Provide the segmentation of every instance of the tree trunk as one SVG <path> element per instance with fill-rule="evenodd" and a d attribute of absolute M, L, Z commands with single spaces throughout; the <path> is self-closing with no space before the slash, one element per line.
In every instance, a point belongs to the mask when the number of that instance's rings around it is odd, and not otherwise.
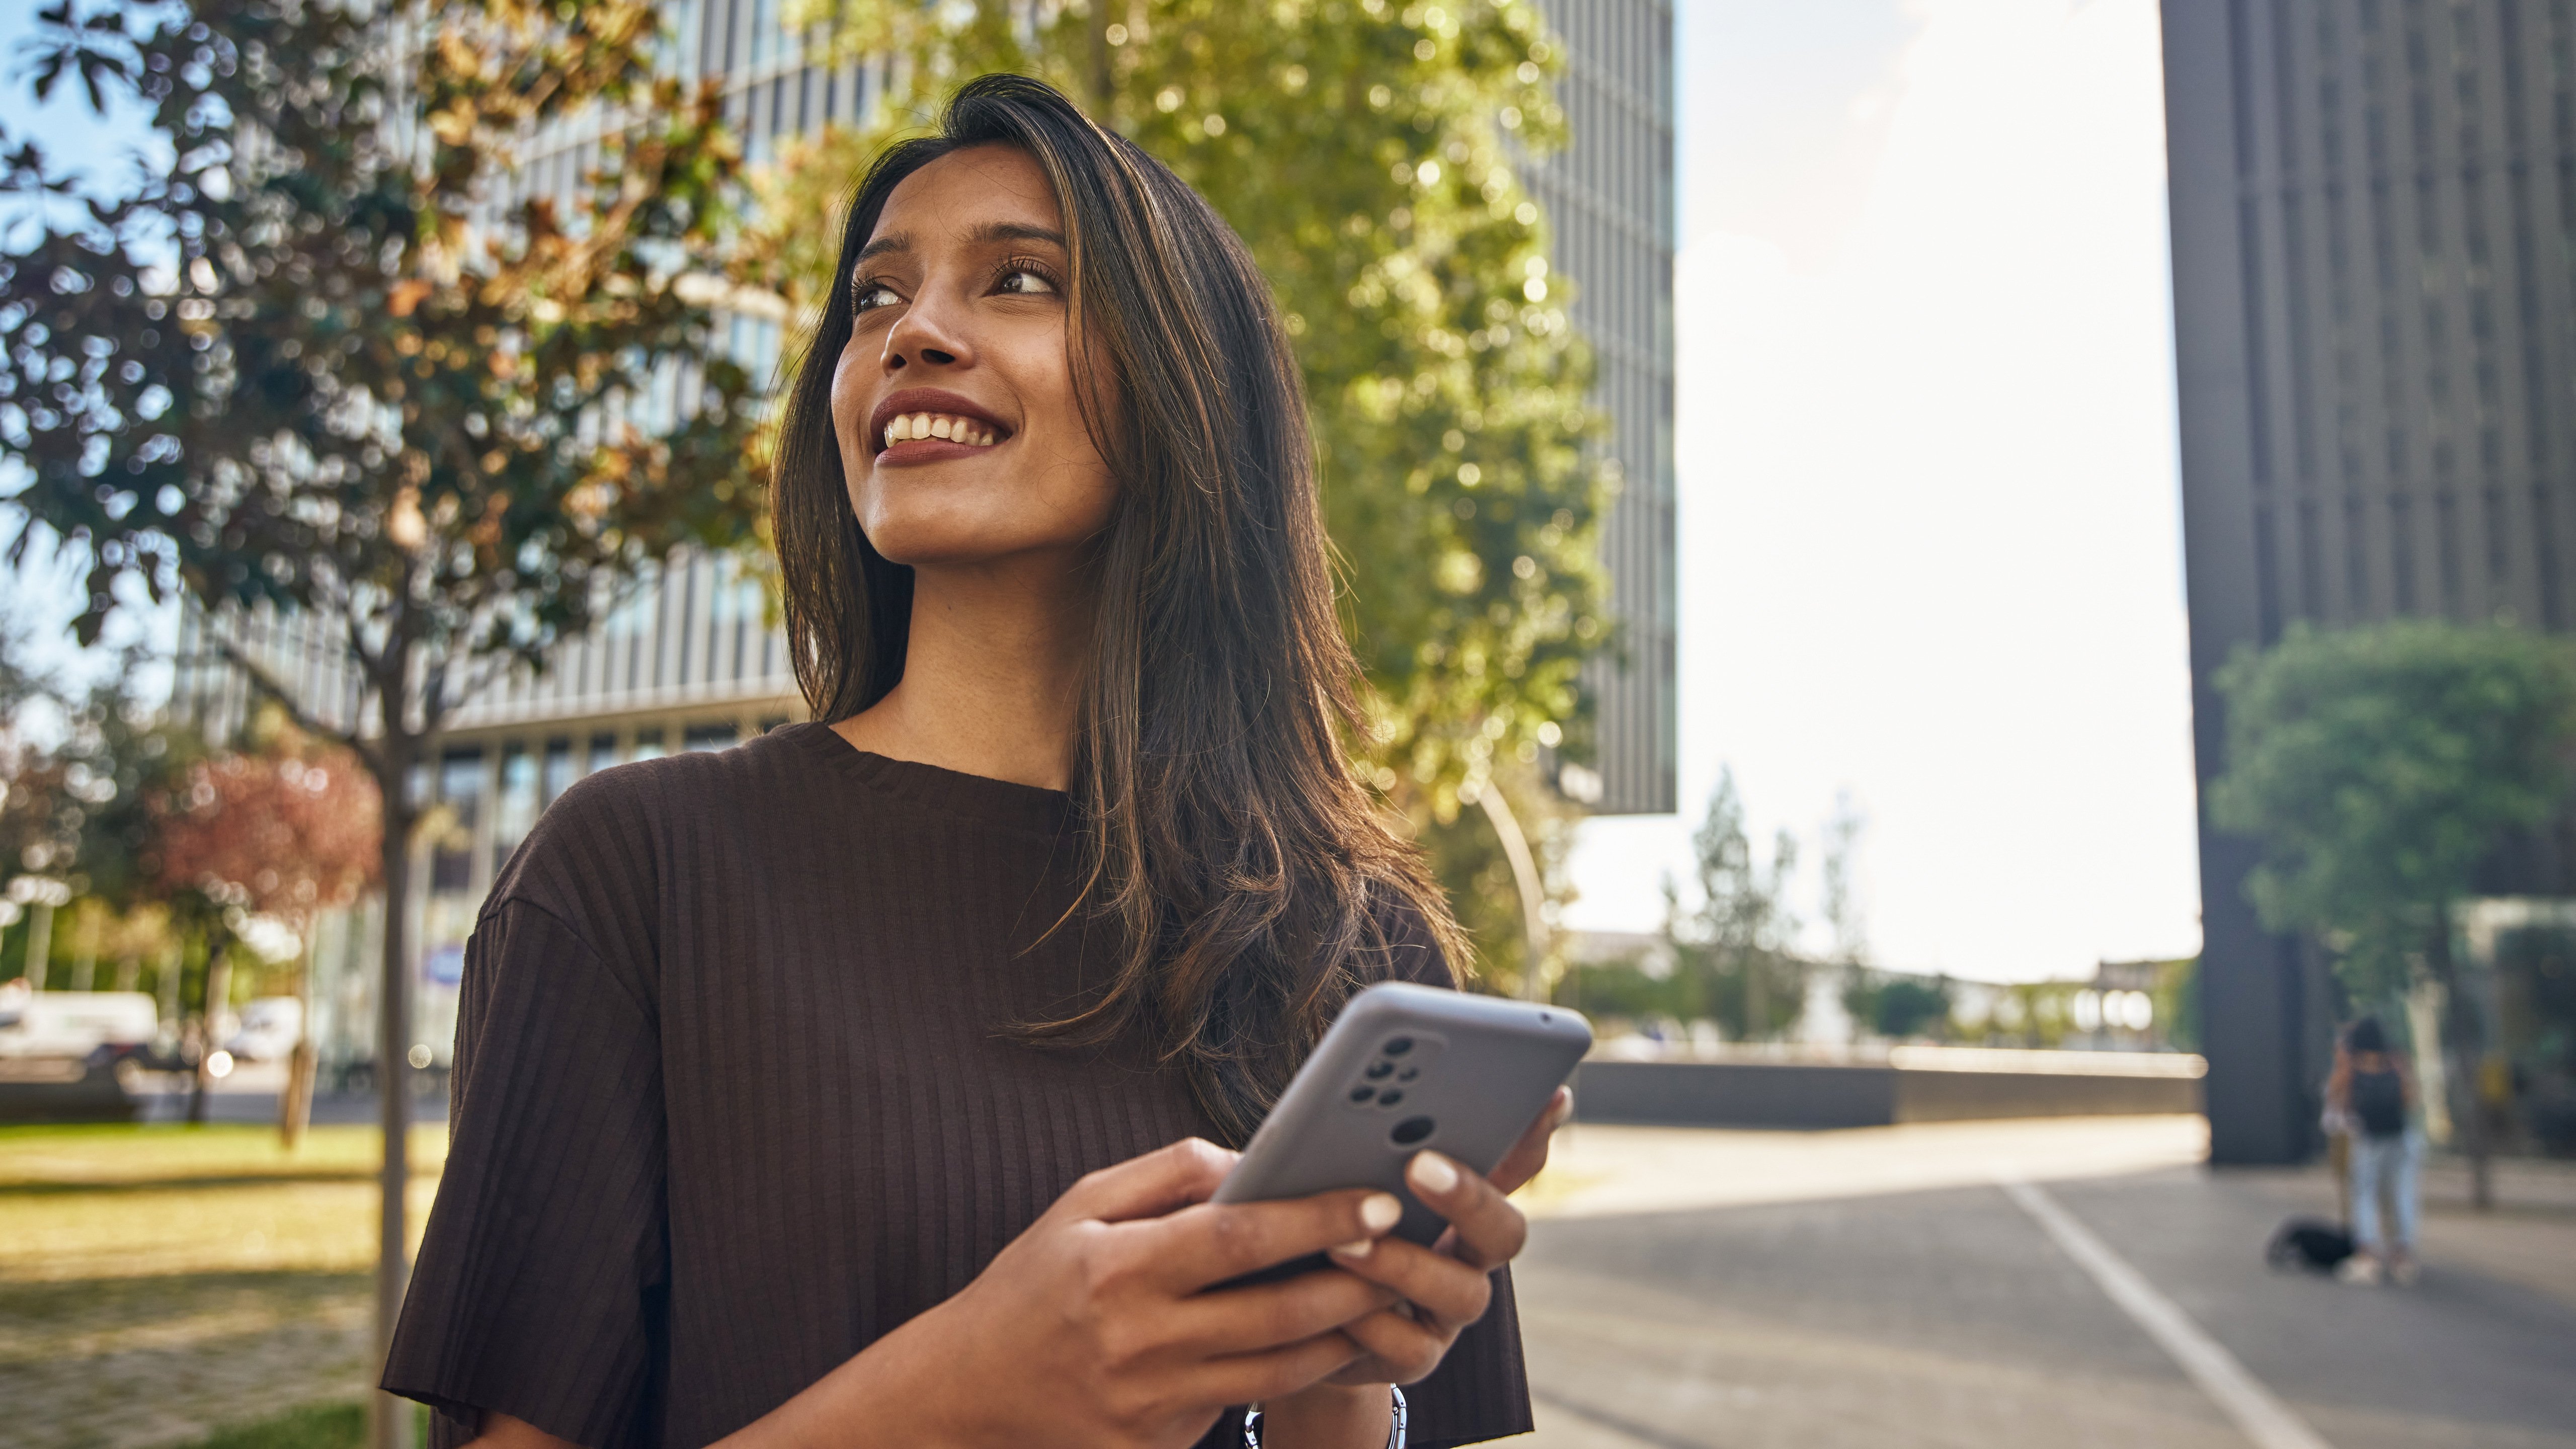
<path fill-rule="evenodd" d="M 206 1119 L 207 1098 L 212 1077 L 210 1062 L 214 1054 L 222 1048 L 222 1023 L 223 1007 L 230 988 L 229 944 L 218 931 L 210 944 L 204 998 L 200 1015 L 199 1038 L 190 1103 L 186 1119 L 190 1125 L 202 1125 Z"/>
<path fill-rule="evenodd" d="M 2450 1099 L 2461 1146 L 2470 1165 L 2472 1207 L 2481 1212 L 2493 1209 L 2490 1127 L 2482 1086 L 2483 1029 L 2460 981 L 2452 946 L 2451 913 L 2447 901 L 2438 909 L 2428 944 L 2427 960 L 2443 989 L 2442 1043 Z"/>
<path fill-rule="evenodd" d="M 377 1274 L 374 1365 L 380 1374 L 389 1351 L 408 1280 L 407 1213 L 412 974 L 407 911 L 409 851 L 415 808 L 409 795 L 413 742 L 399 737 L 399 704 L 387 703 L 388 731 L 378 753 L 383 832 L 380 860 L 383 918 L 376 1076 L 382 1138 L 379 1264 Z M 407 1402 L 378 1391 L 370 1393 L 370 1442 L 373 1449 L 409 1449 L 412 1424 Z"/>
<path fill-rule="evenodd" d="M 288 1075 L 280 1100 L 280 1129 L 282 1145 L 290 1151 L 298 1147 L 309 1126 L 317 1055 L 312 1036 L 314 947 L 308 932 L 303 962 L 299 974 L 299 1024 L 297 1038 L 288 1058 Z"/>
<path fill-rule="evenodd" d="M 54 907 L 42 901 L 36 901 L 28 907 L 30 925 L 23 973 L 33 992 L 42 992 L 47 989 Z"/>

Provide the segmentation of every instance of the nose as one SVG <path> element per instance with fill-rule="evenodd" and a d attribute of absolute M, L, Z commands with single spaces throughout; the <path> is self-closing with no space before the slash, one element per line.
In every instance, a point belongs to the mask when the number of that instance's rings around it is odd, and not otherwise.
<path fill-rule="evenodd" d="M 917 364 L 945 368 L 971 365 L 973 353 L 960 303 L 946 287 L 926 287 L 889 329 L 884 342 L 883 365 L 889 374 Z"/>

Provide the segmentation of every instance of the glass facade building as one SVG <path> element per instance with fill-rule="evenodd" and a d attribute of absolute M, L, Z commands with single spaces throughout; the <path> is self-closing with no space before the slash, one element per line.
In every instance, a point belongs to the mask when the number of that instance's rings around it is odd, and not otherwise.
<path fill-rule="evenodd" d="M 2295 620 L 2332 628 L 2416 614 L 2567 630 L 2576 619 L 2576 118 L 2576 8 L 2562 0 L 2167 0 L 2163 7 L 2176 340 L 2197 768 L 2203 786 L 2224 770 L 2224 721 L 2210 676 L 2240 644 L 2270 644 Z M 2202 825 L 2203 995 L 2213 1158 L 2286 1162 L 2309 1151 L 2330 1044 L 2331 1001 L 2312 951 L 2263 933 L 2242 891 L 2253 848 Z M 2496 861 L 2482 890 L 2511 895 L 2576 895 L 2576 839 L 2564 825 L 2522 841 Z"/>
<path fill-rule="evenodd" d="M 1562 777 L 1570 794 L 1601 814 L 1670 813 L 1676 809 L 1677 739 L 1673 260 L 1676 231 L 1673 9 L 1668 0 L 1542 0 L 1542 9 L 1567 52 L 1558 90 L 1571 130 L 1568 148 L 1523 169 L 1525 183 L 1543 207 L 1552 238 L 1551 265 L 1576 284 L 1572 320 L 1591 344 L 1596 362 L 1595 402 L 1610 421 L 1607 449 L 1622 489 L 1604 529 L 1603 550 L 1622 647 L 1595 659 L 1585 673 L 1598 749 L 1595 778 Z"/>

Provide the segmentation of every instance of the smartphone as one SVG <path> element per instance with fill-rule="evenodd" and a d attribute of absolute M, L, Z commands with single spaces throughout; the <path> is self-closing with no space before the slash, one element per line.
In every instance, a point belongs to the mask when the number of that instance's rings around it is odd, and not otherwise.
<path fill-rule="evenodd" d="M 1427 1246 L 1446 1228 L 1445 1220 L 1415 1199 L 1405 1184 L 1404 1168 L 1416 1151 L 1434 1148 L 1479 1175 L 1490 1174 L 1585 1055 L 1593 1037 L 1587 1020 L 1574 1010 L 1402 983 L 1380 983 L 1356 993 L 1301 1068 L 1213 1197 L 1219 1203 L 1286 1199 L 1339 1189 L 1374 1187 L 1397 1195 L 1405 1211 L 1393 1234 Z M 1321 1265 L 1318 1257 L 1260 1275 L 1267 1277 Z"/>

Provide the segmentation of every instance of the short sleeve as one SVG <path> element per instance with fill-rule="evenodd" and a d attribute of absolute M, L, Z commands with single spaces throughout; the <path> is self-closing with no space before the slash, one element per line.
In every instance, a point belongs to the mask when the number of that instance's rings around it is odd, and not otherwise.
<path fill-rule="evenodd" d="M 1436 1449 L 1529 1433 L 1533 1427 L 1512 1276 L 1507 1267 L 1494 1273 L 1494 1292 L 1485 1316 L 1462 1332 L 1433 1374 L 1405 1390 L 1410 1414 L 1408 1443 L 1416 1449 Z M 1387 978 L 1437 987 L 1454 987 L 1457 978 L 1431 930 L 1416 909 L 1406 905 L 1383 907 L 1379 914 L 1388 948 Z"/>
<path fill-rule="evenodd" d="M 647 1003 L 556 916 L 522 898 L 489 907 L 469 943 L 461 997 L 451 1111 L 451 1148 L 383 1378 L 383 1388 L 438 1409 L 432 1444 L 442 1448 L 473 1438 L 486 1412 L 504 1413 L 590 1449 L 652 1445 L 666 1265 L 665 1134 L 656 1025 Z"/>

